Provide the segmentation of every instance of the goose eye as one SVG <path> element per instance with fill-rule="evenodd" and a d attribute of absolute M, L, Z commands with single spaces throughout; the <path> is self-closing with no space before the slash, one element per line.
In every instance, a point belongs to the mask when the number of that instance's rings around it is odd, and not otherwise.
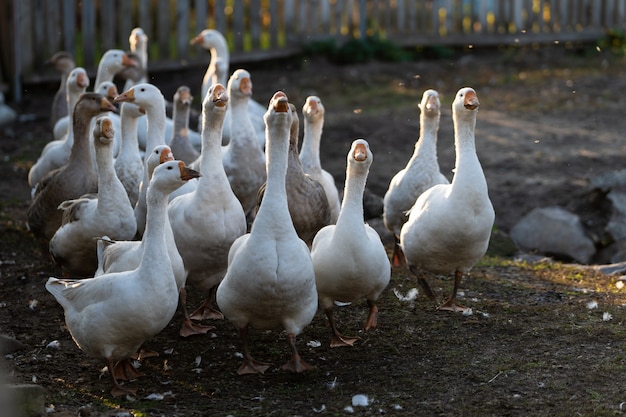
<path fill-rule="evenodd" d="M 170 166 L 167 167 L 168 170 L 172 170 L 173 168 Z"/>

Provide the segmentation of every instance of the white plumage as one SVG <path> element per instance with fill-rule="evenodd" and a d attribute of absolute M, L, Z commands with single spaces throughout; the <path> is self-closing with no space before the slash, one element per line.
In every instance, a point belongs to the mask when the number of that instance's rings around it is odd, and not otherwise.
<path fill-rule="evenodd" d="M 363 139 L 357 139 L 352 144 L 347 157 L 346 179 L 341 210 L 336 225 L 329 225 L 320 230 L 314 239 L 311 253 L 315 274 L 319 303 L 327 315 L 333 335 L 330 347 L 351 346 L 359 338 L 349 338 L 344 336 L 337 330 L 333 315 L 333 305 L 335 300 L 342 302 L 352 302 L 366 298 L 370 311 L 363 329 L 368 330 L 377 326 L 377 300 L 390 281 L 391 268 L 386 251 L 378 233 L 363 221 L 363 194 L 369 170 L 373 160 L 373 155 L 369 148 L 369 144 Z"/>
<path fill-rule="evenodd" d="M 281 92 L 275 94 L 266 113 L 267 135 L 267 186 L 265 194 L 250 233 L 243 235 L 234 242 L 229 253 L 227 274 L 217 289 L 217 302 L 224 315 L 239 329 L 243 344 L 243 363 L 238 373 L 262 373 L 271 365 L 257 361 L 249 354 L 248 343 L 249 326 L 260 330 L 281 327 L 286 331 L 292 357 L 282 368 L 296 373 L 312 368 L 302 360 L 296 349 L 296 337 L 313 318 L 317 309 L 317 296 L 313 266 L 307 245 L 298 237 L 291 221 L 288 208 L 285 184 L 291 115 L 287 97 Z"/>
<path fill-rule="evenodd" d="M 439 308 L 454 311 L 463 311 L 467 309 L 456 303 L 456 295 L 463 273 L 468 272 L 484 255 L 488 246 L 495 215 L 488 193 L 487 183 L 475 149 L 475 124 L 479 103 L 476 93 L 472 88 L 467 87 L 459 90 L 452 105 L 455 139 L 456 164 L 454 177 L 451 184 L 442 184 L 434 186 L 420 195 L 410 211 L 408 220 L 401 229 L 400 243 L 410 270 L 418 277 L 419 282 L 428 296 L 435 301 L 435 297 L 427 283 L 424 273 L 448 274 L 453 273 L 455 277 L 454 287 L 450 299 Z"/>
<path fill-rule="evenodd" d="M 440 101 L 437 91 L 430 89 L 424 92 L 419 106 L 420 110 L 420 135 L 415 144 L 414 151 L 405 168 L 396 173 L 391 180 L 383 201 L 383 219 L 385 227 L 394 235 L 395 240 L 392 257 L 392 265 L 396 267 L 405 265 L 405 260 L 399 245 L 399 238 L 402 225 L 408 220 L 408 212 L 414 204 L 419 195 L 434 185 L 439 184 L 449 184 L 448 180 L 440 171 L 437 156 L 437 137 L 440 120 Z"/>

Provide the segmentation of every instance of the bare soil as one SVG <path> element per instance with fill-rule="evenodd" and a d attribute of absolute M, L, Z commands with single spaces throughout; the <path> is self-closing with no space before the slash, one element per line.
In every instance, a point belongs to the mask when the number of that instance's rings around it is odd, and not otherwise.
<path fill-rule="evenodd" d="M 336 308 L 340 329 L 346 334 L 363 337 L 353 348 L 329 348 L 330 330 L 321 311 L 297 340 L 301 355 L 317 369 L 297 376 L 279 370 L 289 354 L 283 331 L 251 332 L 252 355 L 277 364 L 263 376 L 237 376 L 240 346 L 237 330 L 226 320 L 211 322 L 216 328 L 210 335 L 181 339 L 178 335 L 179 315 L 148 345 L 161 355 L 141 361 L 142 378 L 128 384 L 139 390 L 135 397 L 113 399 L 109 394 L 110 380 L 102 365 L 75 346 L 64 324 L 63 310 L 43 286 L 48 277 L 61 275 L 41 244 L 33 239 L 24 225 L 30 198 L 26 173 L 51 135 L 47 118 L 56 85 L 27 86 L 24 102 L 16 107 L 24 119 L 2 130 L 0 140 L 0 332 L 21 341 L 24 348 L 4 356 L 6 382 L 36 384 L 45 388 L 48 411 L 58 416 L 250 416 L 372 415 L 425 416 L 612 416 L 622 414 L 626 398 L 623 388 L 626 300 L 619 278 L 599 274 L 591 269 L 548 262 L 532 263 L 514 260 L 515 250 L 505 236 L 512 226 L 532 208 L 558 204 L 579 213 L 601 242 L 606 214 L 587 188 L 589 177 L 622 168 L 626 152 L 625 132 L 626 78 L 623 59 L 592 48 L 571 49 L 556 44 L 545 48 L 519 48 L 483 51 L 471 49 L 445 59 L 335 66 L 320 58 L 305 58 L 264 65 L 250 65 L 256 99 L 263 102 L 280 89 L 300 108 L 309 94 L 319 95 L 327 111 L 322 147 L 322 163 L 343 189 L 346 153 L 355 137 L 367 138 L 375 157 L 368 180 L 369 192 L 382 197 L 392 176 L 406 164 L 419 133 L 419 101 L 424 90 L 433 87 L 441 93 L 443 106 L 438 148 L 441 170 L 451 179 L 454 161 L 450 104 L 459 87 L 474 86 L 481 103 L 477 125 L 477 151 L 487 179 L 496 213 L 496 228 L 490 253 L 462 282 L 461 300 L 472 308 L 471 316 L 438 311 L 421 292 L 414 300 L 403 299 L 418 283 L 405 269 L 394 269 L 390 285 L 379 299 L 379 328 L 364 334 L 360 329 L 366 316 L 365 302 Z M 151 75 L 168 99 L 182 83 L 199 92 L 203 68 Z M 440 298 L 450 294 L 450 277 L 432 277 L 429 281 Z M 351 405 L 356 394 L 367 396 L 367 406 Z M 198 304 L 203 295 L 191 293 L 189 305 Z M 379 217 L 368 220 L 380 226 Z"/>

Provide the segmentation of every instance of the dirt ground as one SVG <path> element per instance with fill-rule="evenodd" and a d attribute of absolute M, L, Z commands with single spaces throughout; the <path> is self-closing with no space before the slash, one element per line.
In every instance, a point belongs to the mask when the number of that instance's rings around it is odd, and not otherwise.
<path fill-rule="evenodd" d="M 322 165 L 335 176 L 338 186 L 343 189 L 346 155 L 353 138 L 367 138 L 374 155 L 367 189 L 382 197 L 392 176 L 407 163 L 419 133 L 419 101 L 424 90 L 432 87 L 441 93 L 443 108 L 438 146 L 440 169 L 451 179 L 455 160 L 450 104 L 459 87 L 474 86 L 481 102 L 476 129 L 476 145 L 496 212 L 496 232 L 491 253 L 463 280 L 460 298 L 473 309 L 470 316 L 437 311 L 425 296 L 406 297 L 418 283 L 405 269 L 394 269 L 391 282 L 379 301 L 379 328 L 364 334 L 360 329 L 366 316 L 365 302 L 336 308 L 340 327 L 347 335 L 358 334 L 363 340 L 351 348 L 329 348 L 330 330 L 321 311 L 298 339 L 301 356 L 318 368 L 300 376 L 282 372 L 278 365 L 262 376 L 236 376 L 240 349 L 238 333 L 228 321 L 217 321 L 211 335 L 182 339 L 178 337 L 179 315 L 149 345 L 161 355 L 141 361 L 142 379 L 128 383 L 139 390 L 134 398 L 111 399 L 109 377 L 101 364 L 79 351 L 64 325 L 63 311 L 43 286 L 48 277 L 61 274 L 24 227 L 29 198 L 27 170 L 51 136 L 47 118 L 56 85 L 27 86 L 24 103 L 16 107 L 24 119 L 2 130 L 0 138 L 0 332 L 20 340 L 24 348 L 5 356 L 5 379 L 12 383 L 34 383 L 45 388 L 48 412 L 58 416 L 296 416 L 326 415 L 515 416 L 612 416 L 622 414 L 626 398 L 622 384 L 624 366 L 626 296 L 619 279 L 585 269 L 544 262 L 533 264 L 515 260 L 505 235 L 520 218 L 534 207 L 560 205 L 580 213 L 602 241 L 602 215 L 595 212 L 586 187 L 590 177 L 622 168 L 626 152 L 625 132 L 626 78 L 624 59 L 593 48 L 571 49 L 555 44 L 541 49 L 465 50 L 451 58 L 402 63 L 373 63 L 336 67 L 319 58 L 250 66 L 256 99 L 263 102 L 280 89 L 300 108 L 309 94 L 319 95 L 327 111 L 322 146 Z M 251 347 L 254 357 L 281 365 L 289 355 L 283 332 L 251 332 Z M 178 86 L 185 83 L 198 93 L 204 69 L 152 74 L 152 81 L 170 99 Z M 442 299 L 451 289 L 450 277 L 431 277 L 431 285 Z M 199 303 L 203 294 L 191 293 L 189 305 Z M 366 399 L 363 406 L 353 397 L 360 394 Z"/>

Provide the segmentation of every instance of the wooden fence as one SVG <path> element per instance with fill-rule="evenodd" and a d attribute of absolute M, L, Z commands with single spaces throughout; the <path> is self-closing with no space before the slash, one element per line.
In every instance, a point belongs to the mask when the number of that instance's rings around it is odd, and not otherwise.
<path fill-rule="evenodd" d="M 377 35 L 404 46 L 427 45 L 486 45 L 599 39 L 610 29 L 625 29 L 626 0 L 60 0 L 1 0 L 0 16 L 1 58 L 0 84 L 9 82 L 18 93 L 22 82 L 31 83 L 50 79 L 53 75 L 43 62 L 55 52 L 65 50 L 71 52 L 79 65 L 93 72 L 102 53 L 109 48 L 128 49 L 128 36 L 133 27 L 141 26 L 150 38 L 150 67 L 155 70 L 194 65 L 207 65 L 207 53 L 189 45 L 189 40 L 207 26 L 220 30 L 228 39 L 233 62 L 267 59 L 296 52 L 309 42 L 333 37 L 339 39 Z"/>

